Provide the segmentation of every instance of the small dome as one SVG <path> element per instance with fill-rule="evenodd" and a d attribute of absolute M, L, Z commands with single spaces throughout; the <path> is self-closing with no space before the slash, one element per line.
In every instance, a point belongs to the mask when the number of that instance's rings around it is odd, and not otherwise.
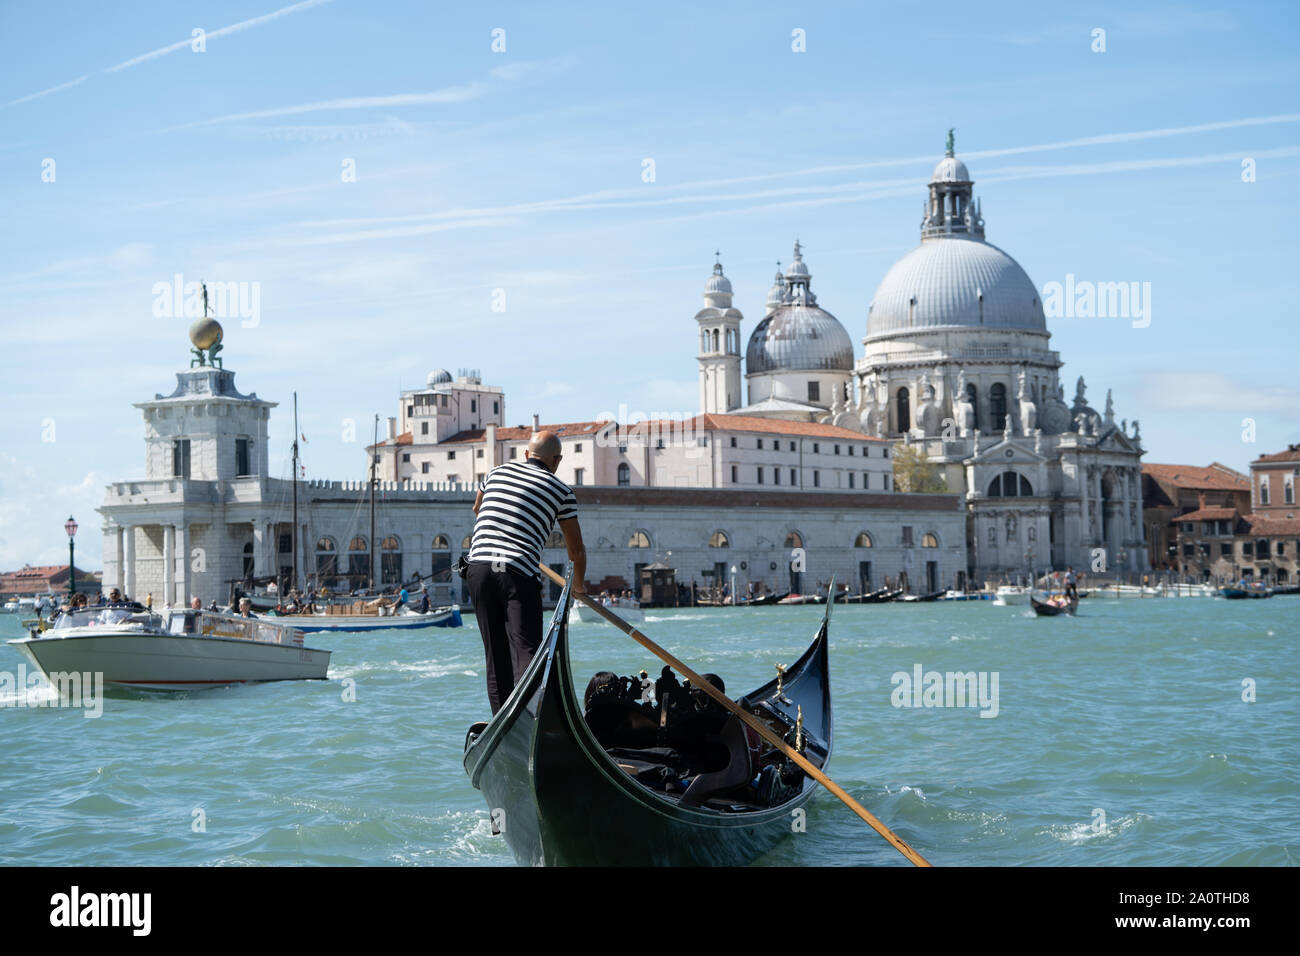
<path fill-rule="evenodd" d="M 715 263 L 712 273 L 706 283 L 704 295 L 733 295 L 733 289 L 730 282 L 723 273 L 723 269 L 719 258 Z M 714 255 L 720 256 L 720 252 Z"/>
<path fill-rule="evenodd" d="M 435 369 L 428 374 L 426 382 L 429 387 L 441 384 L 451 383 L 453 381 L 451 373 L 444 369 Z"/>
<path fill-rule="evenodd" d="M 747 374 L 800 370 L 834 370 L 851 371 L 854 363 L 853 346 L 848 333 L 834 316 L 815 305 L 794 303 L 781 305 L 765 317 L 754 330 L 748 342 L 745 367 Z"/>
<path fill-rule="evenodd" d="M 770 311 L 779 306 L 785 301 L 786 285 L 779 260 L 778 262 L 774 282 L 768 291 L 765 304 L 766 310 Z"/>
<path fill-rule="evenodd" d="M 786 278 L 810 278 L 811 274 L 806 264 L 802 261 L 801 244 L 796 240 L 794 248 L 794 257 L 790 267 L 786 273 Z"/>
<path fill-rule="evenodd" d="M 934 169 L 930 181 L 934 183 L 967 183 L 972 182 L 968 169 L 962 161 L 951 155 L 943 158 Z"/>

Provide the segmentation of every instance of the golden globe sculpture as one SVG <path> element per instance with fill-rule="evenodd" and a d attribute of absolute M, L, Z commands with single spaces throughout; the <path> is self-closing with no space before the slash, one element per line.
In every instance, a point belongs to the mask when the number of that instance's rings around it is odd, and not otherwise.
<path fill-rule="evenodd" d="M 221 360 L 215 356 L 221 349 L 221 342 L 223 335 L 223 328 L 215 318 L 204 317 L 194 321 L 189 330 L 189 337 L 194 347 L 192 351 L 195 357 L 191 362 L 191 367 L 197 364 L 201 366 L 210 364 L 215 367 L 221 367 Z"/>

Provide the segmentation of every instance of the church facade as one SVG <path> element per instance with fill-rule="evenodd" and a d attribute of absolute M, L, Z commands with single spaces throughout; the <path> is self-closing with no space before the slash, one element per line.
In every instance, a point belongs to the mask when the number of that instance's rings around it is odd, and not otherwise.
<path fill-rule="evenodd" d="M 1137 572 L 1149 568 L 1142 521 L 1141 444 L 1138 422 L 1117 421 L 1109 391 L 1101 413 L 1090 405 L 1083 376 L 1077 379 L 1072 401 L 1066 402 L 1059 352 L 1052 350 L 1040 294 L 1019 263 L 985 238 L 985 223 L 967 166 L 955 156 L 950 132 L 947 152 L 930 176 L 918 246 L 897 262 L 881 281 L 868 310 L 863 355 L 855 361 L 847 332 L 818 304 L 797 242 L 792 266 L 777 276 L 745 354 L 748 404 L 740 408 L 738 350 L 740 313 L 730 307 L 731 289 L 717 266 L 711 286 L 727 296 L 696 315 L 702 329 L 700 363 L 702 409 L 716 408 L 725 395 L 728 412 L 818 422 L 914 446 L 935 466 L 949 490 L 963 496 L 968 517 L 967 554 L 972 581 L 980 581 L 1068 567 L 1095 572 Z"/>

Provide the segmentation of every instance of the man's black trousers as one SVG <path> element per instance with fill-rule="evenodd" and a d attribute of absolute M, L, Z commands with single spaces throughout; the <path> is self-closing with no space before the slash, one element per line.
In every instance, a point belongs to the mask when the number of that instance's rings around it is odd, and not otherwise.
<path fill-rule="evenodd" d="M 472 563 L 466 578 L 485 650 L 488 694 L 492 715 L 496 714 L 535 655 L 542 638 L 541 583 L 534 578 L 511 569 L 496 571 L 489 563 Z"/>

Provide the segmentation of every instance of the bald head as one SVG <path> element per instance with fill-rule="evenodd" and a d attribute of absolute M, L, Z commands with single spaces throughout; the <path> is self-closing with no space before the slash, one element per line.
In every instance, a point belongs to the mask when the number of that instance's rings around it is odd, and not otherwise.
<path fill-rule="evenodd" d="M 561 456 L 561 443 L 559 437 L 551 430 L 542 430 L 533 435 L 527 450 L 527 457 L 540 459 L 553 473 Z"/>

